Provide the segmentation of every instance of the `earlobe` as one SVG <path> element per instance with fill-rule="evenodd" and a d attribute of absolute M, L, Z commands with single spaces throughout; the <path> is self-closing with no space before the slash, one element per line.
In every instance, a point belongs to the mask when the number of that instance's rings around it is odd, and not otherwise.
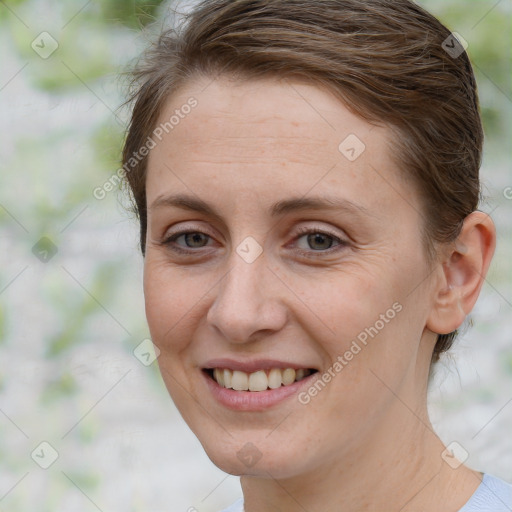
<path fill-rule="evenodd" d="M 442 263 L 442 277 L 436 290 L 432 309 L 426 327 L 437 334 L 447 334 L 457 329 L 474 307 L 482 286 L 495 250 L 496 238 L 496 232 L 494 224 L 491 218 L 483 212 L 475 211 L 466 217 L 461 233 L 445 257 Z"/>

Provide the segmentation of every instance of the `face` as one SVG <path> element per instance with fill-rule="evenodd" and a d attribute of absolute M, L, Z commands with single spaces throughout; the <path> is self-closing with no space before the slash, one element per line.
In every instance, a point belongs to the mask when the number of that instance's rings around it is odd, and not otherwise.
<path fill-rule="evenodd" d="M 371 440 L 397 425 L 407 408 L 397 408 L 392 389 L 412 406 L 423 401 L 430 354 L 435 340 L 425 327 L 431 306 L 432 285 L 421 237 L 421 217 L 418 197 L 401 177 L 393 156 L 391 131 L 362 121 L 330 94 L 312 85 L 277 81 L 237 82 L 220 79 L 192 83 L 170 98 L 158 122 L 165 123 L 178 109 L 180 119 L 151 151 L 146 182 L 148 218 L 144 279 L 146 314 L 152 338 L 161 352 L 158 360 L 163 379 L 178 409 L 215 464 L 231 474 L 268 475 L 285 478 L 328 466 L 330 460 L 361 456 Z"/>

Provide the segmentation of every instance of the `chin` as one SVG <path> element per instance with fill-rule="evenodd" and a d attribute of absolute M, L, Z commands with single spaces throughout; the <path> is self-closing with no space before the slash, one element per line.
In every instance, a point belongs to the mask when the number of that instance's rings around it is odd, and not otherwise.
<path fill-rule="evenodd" d="M 205 440 L 201 438 L 199 433 L 199 439 L 207 455 L 216 467 L 227 473 L 237 476 L 250 476 L 283 479 L 292 477 L 302 472 L 301 468 L 306 462 L 304 450 L 289 442 L 284 442 L 276 438 L 273 443 L 266 439 L 267 433 L 261 436 L 255 435 L 241 435 L 230 437 L 223 441 L 209 439 Z"/>

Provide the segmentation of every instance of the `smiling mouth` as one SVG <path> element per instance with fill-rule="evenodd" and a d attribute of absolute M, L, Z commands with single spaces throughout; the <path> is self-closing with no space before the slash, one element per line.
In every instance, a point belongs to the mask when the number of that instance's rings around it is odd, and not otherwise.
<path fill-rule="evenodd" d="M 259 370 L 255 372 L 249 373 L 237 370 L 232 370 L 225 368 L 212 368 L 202 370 L 221 387 L 238 391 L 250 391 L 252 392 L 265 391 L 269 389 L 276 389 L 282 386 L 288 386 L 305 378 L 318 371 L 314 369 L 303 369 L 283 368 L 285 369 L 274 368 L 267 370 Z"/>

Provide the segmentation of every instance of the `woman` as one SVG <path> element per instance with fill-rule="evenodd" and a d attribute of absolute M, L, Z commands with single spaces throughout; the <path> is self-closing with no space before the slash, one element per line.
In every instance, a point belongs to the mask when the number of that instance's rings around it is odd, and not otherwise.
<path fill-rule="evenodd" d="M 228 511 L 455 511 L 512 510 L 511 485 L 463 465 L 462 446 L 444 446 L 429 424 L 426 396 L 429 374 L 440 354 L 450 348 L 459 327 L 474 306 L 494 252 L 496 233 L 491 217 L 477 210 L 483 135 L 472 68 L 460 42 L 440 22 L 410 1 L 207 0 L 195 8 L 182 30 L 164 32 L 136 73 L 135 104 L 122 158 L 126 177 L 140 221 L 146 314 L 153 341 L 160 351 L 159 366 L 170 395 L 213 462 L 222 470 L 240 476 L 244 497 Z"/>

